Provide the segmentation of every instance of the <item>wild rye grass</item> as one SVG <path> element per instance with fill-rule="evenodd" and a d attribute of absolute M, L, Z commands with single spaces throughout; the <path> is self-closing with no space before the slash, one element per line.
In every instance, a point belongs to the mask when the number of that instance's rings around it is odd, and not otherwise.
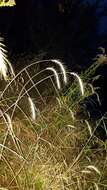
<path fill-rule="evenodd" d="M 96 190 L 100 189 L 102 190 L 107 189 L 107 143 L 103 142 L 94 135 L 94 129 L 88 121 L 76 120 L 74 112 L 79 101 L 80 101 L 85 97 L 93 93 L 93 88 L 88 83 L 98 65 L 94 65 L 84 73 L 81 74 L 81 78 L 75 73 L 71 73 L 67 72 L 67 76 L 63 64 L 56 60 L 44 60 L 48 65 L 42 70 L 33 73 L 30 69 L 35 70 L 36 64 L 42 64 L 43 61 L 39 61 L 31 64 L 22 70 L 16 75 L 9 80 L 3 81 L 3 87 L 1 92 L 0 109 L 1 107 L 0 132 L 0 159 L 1 157 L 0 166 L 0 189 L 3 190 L 25 190 L 23 189 L 32 190 L 86 190 Z M 72 83 L 66 91 L 62 89 L 66 84 L 67 82 Z M 77 78 L 72 82 L 75 77 Z M 96 124 L 99 125 L 100 121 Z"/>

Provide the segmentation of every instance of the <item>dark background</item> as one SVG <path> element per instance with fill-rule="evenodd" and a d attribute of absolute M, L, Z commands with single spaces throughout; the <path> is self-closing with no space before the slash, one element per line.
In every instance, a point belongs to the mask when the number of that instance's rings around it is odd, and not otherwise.
<path fill-rule="evenodd" d="M 92 61 L 98 52 L 98 47 L 104 47 L 106 52 L 107 46 L 107 1 L 103 0 L 48 0 L 16 0 L 16 6 L 12 7 L 4 7 L 0 8 L 0 34 L 5 38 L 5 42 L 8 48 L 10 56 L 23 53 L 26 54 L 31 54 L 33 53 L 38 54 L 41 50 L 46 52 L 45 58 L 58 58 L 64 61 L 69 68 L 73 67 L 77 69 L 86 68 Z"/>

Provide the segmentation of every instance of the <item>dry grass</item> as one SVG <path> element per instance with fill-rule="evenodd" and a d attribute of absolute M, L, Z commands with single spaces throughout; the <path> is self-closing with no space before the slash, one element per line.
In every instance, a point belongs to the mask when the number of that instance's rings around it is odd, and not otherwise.
<path fill-rule="evenodd" d="M 1 90 L 0 111 L 1 109 L 0 118 L 0 175 L 0 189 L 3 190 L 68 190 L 107 190 L 107 147 L 106 142 L 103 142 L 94 135 L 95 128 L 99 126 L 102 119 L 93 127 L 88 121 L 76 120 L 75 117 L 75 109 L 78 102 L 86 96 L 93 93 L 93 89 L 88 85 L 85 84 L 94 71 L 95 70 L 95 66 L 85 72 L 82 77 L 85 82 L 84 86 L 81 78 L 75 73 L 66 72 L 62 63 L 56 60 L 43 60 L 29 65 L 21 71 L 9 81 L 5 82 Z M 32 67 L 33 69 L 43 62 L 50 63 L 49 67 L 34 73 L 30 72 Z M 72 76 L 77 78 L 66 92 L 63 88 L 67 83 L 71 82 Z"/>

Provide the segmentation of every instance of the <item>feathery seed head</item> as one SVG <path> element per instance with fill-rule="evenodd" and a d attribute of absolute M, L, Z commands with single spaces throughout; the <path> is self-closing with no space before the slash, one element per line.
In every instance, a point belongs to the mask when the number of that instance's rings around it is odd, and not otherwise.
<path fill-rule="evenodd" d="M 67 83 L 67 78 L 66 71 L 62 63 L 63 62 L 58 61 L 60 60 L 53 59 L 52 62 L 57 63 L 55 64 L 59 65 L 60 68 L 63 74 L 64 82 L 66 85 Z"/>
<path fill-rule="evenodd" d="M 84 95 L 84 86 L 82 81 L 79 75 L 73 72 L 70 72 L 70 74 L 76 77 L 79 83 L 82 96 Z"/>
<path fill-rule="evenodd" d="M 14 72 L 12 67 L 11 64 L 7 58 L 7 53 L 6 55 L 7 52 L 4 47 L 5 47 L 5 46 L 2 41 L 3 41 L 3 38 L 0 38 L 0 73 L 1 77 L 3 77 L 6 82 L 8 79 L 8 72 L 10 69 L 10 74 L 13 78 L 14 74 Z"/>
<path fill-rule="evenodd" d="M 35 106 L 31 98 L 32 97 L 28 97 L 28 100 L 30 104 L 31 114 L 32 119 L 35 120 L 36 119 Z"/>
<path fill-rule="evenodd" d="M 47 67 L 46 70 L 49 70 L 53 72 L 55 76 L 58 89 L 60 90 L 61 88 L 59 77 L 57 71 L 52 67 Z"/>

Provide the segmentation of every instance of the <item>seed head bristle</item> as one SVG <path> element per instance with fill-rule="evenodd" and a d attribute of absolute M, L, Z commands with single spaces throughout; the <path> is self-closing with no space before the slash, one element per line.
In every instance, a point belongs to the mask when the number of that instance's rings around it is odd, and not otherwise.
<path fill-rule="evenodd" d="M 57 71 L 52 67 L 47 67 L 46 70 L 49 70 L 53 72 L 55 76 L 58 89 L 60 90 L 61 88 L 59 77 Z"/>
<path fill-rule="evenodd" d="M 7 57 L 7 53 L 6 55 L 7 52 L 4 47 L 6 46 L 3 44 L 3 38 L 0 38 L 0 73 L 1 77 L 3 77 L 6 82 L 8 79 L 8 73 L 10 69 L 10 75 L 13 76 L 15 75 L 13 70 L 12 66 Z"/>
<path fill-rule="evenodd" d="M 84 95 L 84 86 L 82 80 L 79 75 L 73 72 L 70 72 L 70 74 L 76 77 L 79 83 L 82 96 Z"/>
<path fill-rule="evenodd" d="M 31 114 L 32 119 L 35 120 L 36 118 L 35 106 L 31 98 L 32 97 L 28 97 L 28 100 L 30 104 Z"/>
<path fill-rule="evenodd" d="M 67 84 L 67 78 L 66 71 L 62 63 L 63 62 L 58 61 L 60 60 L 53 59 L 52 62 L 57 63 L 55 64 L 59 65 L 60 68 L 62 72 L 64 80 L 64 83 Z"/>

